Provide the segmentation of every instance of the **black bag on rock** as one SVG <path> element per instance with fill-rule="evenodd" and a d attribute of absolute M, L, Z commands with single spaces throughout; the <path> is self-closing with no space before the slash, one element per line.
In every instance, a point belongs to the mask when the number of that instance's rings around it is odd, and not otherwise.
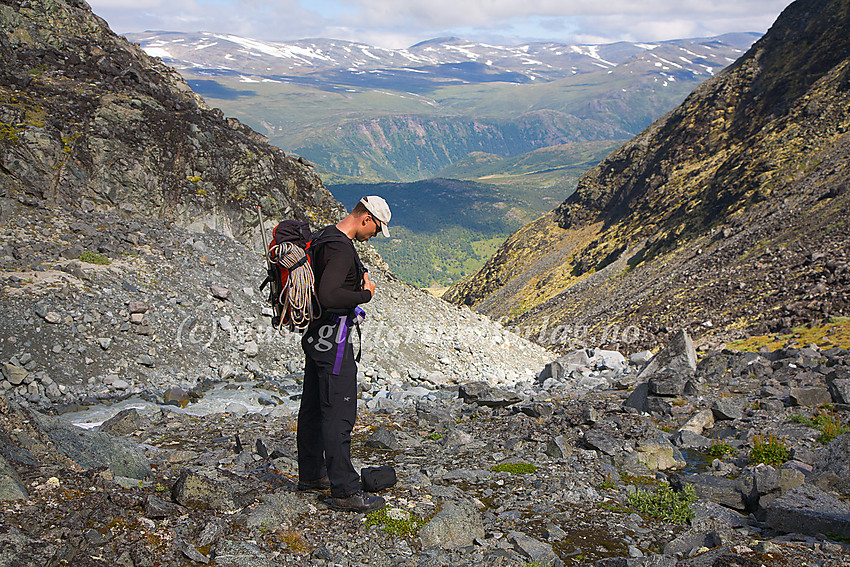
<path fill-rule="evenodd" d="M 397 482 L 396 472 L 392 466 L 387 465 L 378 467 L 366 467 L 361 470 L 361 478 L 363 489 L 368 492 L 378 492 L 384 489 L 394 486 Z"/>

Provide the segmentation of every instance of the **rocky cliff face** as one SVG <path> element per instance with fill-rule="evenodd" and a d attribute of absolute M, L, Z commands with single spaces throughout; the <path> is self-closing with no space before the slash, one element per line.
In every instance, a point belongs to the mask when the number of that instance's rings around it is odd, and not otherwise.
<path fill-rule="evenodd" d="M 599 330 L 614 325 L 639 327 L 643 342 L 652 343 L 670 327 L 689 327 L 700 333 L 713 326 L 776 332 L 808 319 L 848 314 L 850 279 L 847 262 L 849 230 L 845 219 L 848 201 L 850 104 L 850 39 L 846 34 L 850 13 L 847 2 L 812 2 L 801 0 L 788 7 L 765 36 L 731 67 L 696 90 L 685 102 L 587 173 L 580 181 L 576 193 L 556 209 L 515 233 L 475 276 L 451 289 L 446 297 L 492 315 L 507 316 L 514 325 L 575 324 Z"/>
<path fill-rule="evenodd" d="M 265 139 L 234 119 L 226 119 L 219 110 L 208 108 L 177 73 L 110 31 L 83 1 L 40 0 L 32 1 L 3 0 L 0 5 L 0 188 L 4 215 L 14 214 L 15 203 L 32 199 L 47 207 L 68 207 L 88 199 L 99 211 L 122 210 L 188 225 L 199 221 L 246 242 L 257 227 L 255 208 L 261 203 L 268 217 L 283 215 L 298 216 L 318 224 L 338 217 L 343 211 L 310 168 L 284 155 L 280 150 L 267 144 Z"/>

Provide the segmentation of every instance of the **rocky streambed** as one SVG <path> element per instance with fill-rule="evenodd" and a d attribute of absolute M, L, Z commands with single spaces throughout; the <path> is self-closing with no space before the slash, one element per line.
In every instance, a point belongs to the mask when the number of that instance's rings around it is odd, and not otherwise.
<path fill-rule="evenodd" d="M 135 408 L 110 406 L 113 417 L 87 431 L 31 409 L 25 399 L 4 399 L 0 411 L 0 485 L 3 513 L 0 523 L 0 565 L 212 565 L 235 566 L 300 565 L 539 565 L 652 566 L 849 565 L 850 536 L 848 398 L 850 354 L 843 350 L 789 349 L 766 353 L 708 352 L 698 362 L 690 339 L 683 334 L 652 359 L 640 354 L 630 361 L 615 351 L 576 351 L 548 366 L 537 380 L 502 389 L 480 382 L 430 387 L 388 378 L 378 371 L 362 378 L 359 416 L 352 446 L 357 467 L 393 465 L 399 482 L 382 493 L 389 505 L 379 514 L 366 515 L 334 511 L 324 503 L 328 493 L 296 491 L 295 418 L 278 403 L 264 407 L 223 406 L 226 392 L 254 391 L 257 381 L 222 381 L 183 408 L 156 400 Z M 636 496 L 644 492 L 662 497 L 661 515 Z M 671 494 L 693 494 L 689 505 L 673 510 Z M 205 394 L 218 402 L 201 412 Z M 772 439 L 779 449 L 763 451 Z M 774 464 L 756 463 L 759 454 Z"/>

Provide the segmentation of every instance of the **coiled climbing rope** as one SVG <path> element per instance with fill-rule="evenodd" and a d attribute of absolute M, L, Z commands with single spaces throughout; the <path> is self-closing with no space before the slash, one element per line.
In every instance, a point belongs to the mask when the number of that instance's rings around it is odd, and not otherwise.
<path fill-rule="evenodd" d="M 321 309 L 314 300 L 314 276 L 311 268 L 305 257 L 305 249 L 291 243 L 284 242 L 279 245 L 271 247 L 269 251 L 269 261 L 278 264 L 289 272 L 287 281 L 280 294 L 279 301 L 285 308 L 277 331 L 283 335 L 283 326 L 286 325 L 290 331 L 302 331 L 306 329 L 311 321 L 320 314 L 313 311 Z"/>

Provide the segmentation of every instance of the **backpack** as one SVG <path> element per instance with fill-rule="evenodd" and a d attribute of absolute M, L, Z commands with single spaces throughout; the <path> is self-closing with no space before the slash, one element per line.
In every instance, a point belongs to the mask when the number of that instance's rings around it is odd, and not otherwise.
<path fill-rule="evenodd" d="M 311 266 L 312 256 L 318 244 L 335 239 L 333 235 L 326 235 L 321 232 L 314 235 L 306 222 L 291 219 L 282 221 L 274 228 L 273 237 L 268 246 L 267 255 L 267 276 L 260 286 L 261 291 L 269 284 L 269 302 L 273 308 L 272 325 L 282 335 L 284 327 L 291 331 L 303 333 L 312 321 L 321 317 L 322 309 L 315 295 L 315 278 Z"/>

